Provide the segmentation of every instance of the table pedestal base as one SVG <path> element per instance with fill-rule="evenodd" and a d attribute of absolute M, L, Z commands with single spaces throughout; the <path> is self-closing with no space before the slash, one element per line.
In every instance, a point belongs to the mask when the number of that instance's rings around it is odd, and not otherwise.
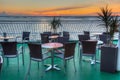
<path fill-rule="evenodd" d="M 53 65 L 53 66 L 50 64 L 48 64 L 44 65 L 49 67 L 44 71 L 48 71 L 53 69 L 56 70 L 60 70 L 60 68 L 56 67 L 58 65 Z"/>

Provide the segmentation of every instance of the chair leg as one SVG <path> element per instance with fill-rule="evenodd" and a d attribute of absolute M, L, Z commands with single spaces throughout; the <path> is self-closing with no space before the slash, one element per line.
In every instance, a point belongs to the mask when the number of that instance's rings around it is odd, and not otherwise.
<path fill-rule="evenodd" d="M 39 61 L 38 63 L 38 70 L 39 68 Z"/>
<path fill-rule="evenodd" d="M 95 56 L 95 65 L 96 63 L 96 54 Z"/>
<path fill-rule="evenodd" d="M 18 72 L 19 70 L 19 56 L 17 56 L 17 60 L 18 66 Z"/>
<path fill-rule="evenodd" d="M 22 54 L 24 54 L 24 52 L 23 48 L 24 44 L 22 42 Z"/>
<path fill-rule="evenodd" d="M 73 59 L 74 67 L 76 73 L 76 71 L 75 61 L 74 57 Z"/>
<path fill-rule="evenodd" d="M 78 42 L 78 58 L 80 55 L 80 46 Z"/>
<path fill-rule="evenodd" d="M 23 67 L 24 65 L 24 56 L 25 48 L 23 43 L 22 46 L 22 57 Z"/>
<path fill-rule="evenodd" d="M 28 68 L 28 70 L 24 79 L 25 80 L 27 80 L 28 76 L 29 74 L 30 76 L 30 72 L 31 64 L 31 60 L 30 60 Z"/>
<path fill-rule="evenodd" d="M 66 73 L 66 60 L 63 60 L 64 69 L 64 73 Z"/>
<path fill-rule="evenodd" d="M 42 61 L 42 71 L 41 69 L 42 73 L 41 71 L 42 74 L 41 76 L 42 78 L 45 72 L 44 67 L 44 61 Z"/>
<path fill-rule="evenodd" d="M 79 60 L 81 64 L 82 58 L 82 53 L 80 48 L 80 57 Z"/>
<path fill-rule="evenodd" d="M 22 61 L 24 67 L 24 54 L 22 52 Z"/>
<path fill-rule="evenodd" d="M 26 74 L 30 75 L 31 63 L 31 59 L 29 65 L 28 69 L 28 73 Z"/>
<path fill-rule="evenodd" d="M 7 67 L 9 64 L 9 59 L 7 57 Z"/>

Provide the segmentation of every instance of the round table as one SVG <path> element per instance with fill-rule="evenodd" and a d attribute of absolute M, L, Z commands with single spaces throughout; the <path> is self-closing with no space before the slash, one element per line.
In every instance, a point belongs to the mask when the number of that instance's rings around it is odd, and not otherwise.
<path fill-rule="evenodd" d="M 3 37 L 1 35 L 0 39 L 13 39 L 15 37 L 11 36 Z"/>
<path fill-rule="evenodd" d="M 56 35 L 53 35 L 48 37 L 51 39 L 54 43 L 55 41 L 55 40 L 60 36 Z"/>
<path fill-rule="evenodd" d="M 48 43 L 42 44 L 42 48 L 52 49 L 50 50 L 51 52 L 51 59 L 52 63 L 48 65 L 49 67 L 45 70 L 48 71 L 52 69 L 59 70 L 61 70 L 57 67 L 56 66 L 54 63 L 54 49 L 56 49 L 64 46 L 63 45 L 62 43 L 52 42 L 50 43 Z"/>
<path fill-rule="evenodd" d="M 0 39 L 6 41 L 8 41 L 8 39 L 14 39 L 16 37 L 10 36 L 5 36 L 7 37 L 0 36 Z"/>

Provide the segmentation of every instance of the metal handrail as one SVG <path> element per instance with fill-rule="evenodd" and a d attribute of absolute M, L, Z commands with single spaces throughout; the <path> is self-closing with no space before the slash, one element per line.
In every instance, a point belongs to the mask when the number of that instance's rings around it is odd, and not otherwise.
<path fill-rule="evenodd" d="M 40 37 L 39 33 L 41 33 L 45 31 L 52 31 L 50 26 L 49 23 L 50 25 L 50 20 L 45 21 L 39 20 L 32 20 L 26 19 L 28 20 L 0 20 L 0 34 L 1 36 L 3 32 L 6 32 L 8 35 L 21 36 L 23 31 L 28 31 L 32 33 L 30 34 L 34 34 L 38 37 L 36 38 L 40 38 L 39 35 Z M 70 33 L 70 37 L 71 39 L 75 39 L 79 38 L 76 36 L 79 34 L 83 34 L 83 31 L 87 31 L 86 30 L 91 32 L 92 33 L 100 32 L 101 33 L 105 31 L 105 28 L 97 25 L 100 24 L 100 20 L 88 20 L 84 19 L 86 20 L 61 20 L 62 26 L 63 27 L 58 28 L 57 31 L 59 32 L 68 31 Z"/>

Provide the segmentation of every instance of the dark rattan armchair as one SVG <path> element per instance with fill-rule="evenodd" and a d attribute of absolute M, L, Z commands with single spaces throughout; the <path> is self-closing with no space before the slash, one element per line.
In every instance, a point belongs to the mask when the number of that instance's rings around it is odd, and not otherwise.
<path fill-rule="evenodd" d="M 91 64 L 93 64 L 93 60 L 95 57 L 95 63 L 96 61 L 96 51 L 97 41 L 91 40 L 85 40 L 81 42 L 82 46 L 81 48 L 80 61 L 82 60 L 82 56 L 88 56 L 92 57 Z"/>
<path fill-rule="evenodd" d="M 9 61 L 8 58 L 17 58 L 18 66 L 18 70 L 19 68 L 19 55 L 21 52 L 21 48 L 17 49 L 17 42 L 1 42 L 2 48 L 3 52 L 2 50 L 3 54 L 3 58 L 7 58 L 7 65 Z M 22 58 L 23 60 L 23 57 Z"/>
<path fill-rule="evenodd" d="M 69 32 L 65 31 L 63 31 L 63 37 L 67 37 L 69 41 L 70 38 L 70 36 Z"/>
<path fill-rule="evenodd" d="M 30 60 L 28 71 L 28 75 L 30 73 L 31 63 L 31 61 L 35 61 L 38 62 L 38 69 L 39 67 L 39 62 L 42 62 L 42 69 L 43 67 L 43 60 L 48 59 L 50 57 L 47 53 L 47 52 L 42 53 L 42 51 L 41 44 L 33 43 L 28 43 L 29 48 Z M 43 69 L 41 70 L 42 72 L 43 75 Z"/>
<path fill-rule="evenodd" d="M 24 41 L 25 40 L 29 41 L 30 32 L 23 32 L 22 35 L 22 40 Z"/>
<path fill-rule="evenodd" d="M 74 68 L 76 72 L 75 61 L 75 60 L 74 56 L 76 43 L 74 42 L 68 42 L 70 43 L 65 43 L 64 46 L 64 50 L 65 48 L 64 52 L 61 52 L 61 54 L 57 54 L 56 57 L 61 58 L 64 62 L 63 61 L 64 65 L 64 70 L 66 66 L 66 61 L 72 59 L 73 59 L 74 64 Z"/>
<path fill-rule="evenodd" d="M 110 39 L 110 35 L 106 34 L 101 34 L 103 35 L 99 35 L 99 40 L 103 41 L 104 44 L 108 44 L 107 43 Z"/>
<path fill-rule="evenodd" d="M 84 35 L 89 35 L 90 37 L 90 32 L 88 31 L 84 31 Z"/>
<path fill-rule="evenodd" d="M 25 46 L 24 44 L 28 42 L 29 42 L 30 36 L 30 32 L 24 32 L 26 31 L 22 32 L 22 37 L 18 36 L 17 35 L 16 40 L 20 45 L 21 43 L 22 52 L 23 62 L 23 66 L 24 64 L 24 58 Z M 22 41 L 18 41 L 19 38 L 22 38 Z"/>
<path fill-rule="evenodd" d="M 47 34 L 42 33 L 40 34 L 41 38 L 41 43 L 49 43 L 49 35 Z"/>
<path fill-rule="evenodd" d="M 69 38 L 67 37 L 58 37 L 57 40 L 58 41 L 56 42 L 63 43 L 63 44 L 69 41 Z"/>
<path fill-rule="evenodd" d="M 81 52 L 80 49 L 81 51 L 81 41 L 86 40 L 90 40 L 90 36 L 88 35 L 78 35 L 79 44 L 78 47 L 79 45 L 78 52 Z M 77 53 L 79 54 L 81 53 Z"/>

